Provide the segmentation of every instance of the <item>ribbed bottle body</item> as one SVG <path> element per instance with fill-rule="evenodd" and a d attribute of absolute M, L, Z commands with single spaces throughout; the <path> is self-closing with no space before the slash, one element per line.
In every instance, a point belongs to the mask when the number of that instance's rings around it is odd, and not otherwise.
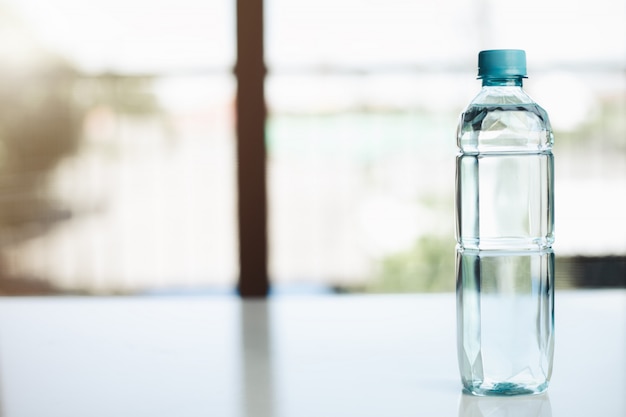
<path fill-rule="evenodd" d="M 466 154 L 457 156 L 457 183 L 458 197 L 462 204 L 457 213 L 459 244 L 466 248 L 491 250 L 506 249 L 540 249 L 550 247 L 554 241 L 553 226 L 553 205 L 551 192 L 553 180 L 553 156 L 551 152 L 541 153 L 507 154 Z"/>

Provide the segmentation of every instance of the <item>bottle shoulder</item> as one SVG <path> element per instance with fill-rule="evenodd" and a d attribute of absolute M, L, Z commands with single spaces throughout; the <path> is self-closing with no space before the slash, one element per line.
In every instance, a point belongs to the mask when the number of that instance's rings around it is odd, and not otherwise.
<path fill-rule="evenodd" d="M 472 100 L 469 105 L 490 104 L 530 104 L 535 102 L 520 86 L 483 86 L 479 92 Z"/>
<path fill-rule="evenodd" d="M 547 112 L 519 87 L 484 87 L 478 95 L 470 103 L 460 115 L 457 131 L 457 146 L 464 152 L 543 152 L 552 148 L 554 140 L 552 129 Z"/>

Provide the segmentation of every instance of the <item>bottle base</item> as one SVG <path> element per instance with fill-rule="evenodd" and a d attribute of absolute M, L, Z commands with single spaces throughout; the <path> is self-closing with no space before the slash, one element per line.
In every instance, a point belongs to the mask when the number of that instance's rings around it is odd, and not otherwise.
<path fill-rule="evenodd" d="M 548 382 L 536 386 L 532 386 L 507 382 L 497 382 L 499 383 L 470 385 L 464 383 L 463 393 L 476 396 L 507 396 L 530 395 L 535 395 L 544 393 L 548 387 Z"/>

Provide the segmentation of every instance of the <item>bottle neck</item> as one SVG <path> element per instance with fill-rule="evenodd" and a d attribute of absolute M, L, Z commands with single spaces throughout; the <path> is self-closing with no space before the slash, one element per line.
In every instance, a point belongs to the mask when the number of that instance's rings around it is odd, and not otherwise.
<path fill-rule="evenodd" d="M 503 78 L 496 78 L 486 77 L 482 79 L 482 87 L 497 86 L 504 86 L 523 87 L 523 77 L 519 76 L 515 77 Z"/>

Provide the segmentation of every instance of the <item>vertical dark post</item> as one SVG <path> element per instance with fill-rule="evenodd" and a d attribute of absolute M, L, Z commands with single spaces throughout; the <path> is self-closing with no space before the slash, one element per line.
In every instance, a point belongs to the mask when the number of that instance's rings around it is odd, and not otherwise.
<path fill-rule="evenodd" d="M 266 297 L 269 286 L 267 266 L 267 220 L 265 126 L 266 114 L 264 94 L 264 80 L 266 71 L 264 62 L 263 11 L 263 0 L 237 0 L 237 62 L 235 71 L 237 79 L 237 93 L 236 104 L 238 200 L 239 249 L 240 276 L 238 286 L 239 294 L 243 297 Z"/>

